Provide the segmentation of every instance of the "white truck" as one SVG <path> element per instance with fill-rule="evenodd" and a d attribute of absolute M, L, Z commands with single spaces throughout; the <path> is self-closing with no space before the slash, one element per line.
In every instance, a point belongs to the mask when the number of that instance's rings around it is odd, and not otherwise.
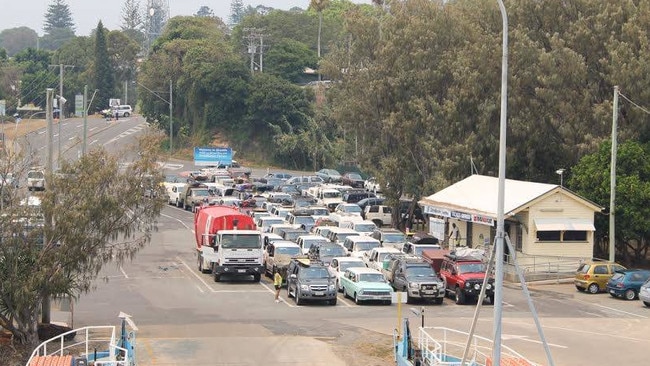
<path fill-rule="evenodd" d="M 364 219 L 373 222 L 378 227 L 387 226 L 391 225 L 392 221 L 392 211 L 391 207 L 382 205 L 371 205 L 366 207 L 364 211 Z"/>
<path fill-rule="evenodd" d="M 328 188 L 320 186 L 316 186 L 308 189 L 307 191 L 307 195 L 315 199 L 318 205 L 326 206 L 331 213 L 338 205 L 343 202 L 342 198 L 342 194 L 339 190 L 332 188 Z"/>

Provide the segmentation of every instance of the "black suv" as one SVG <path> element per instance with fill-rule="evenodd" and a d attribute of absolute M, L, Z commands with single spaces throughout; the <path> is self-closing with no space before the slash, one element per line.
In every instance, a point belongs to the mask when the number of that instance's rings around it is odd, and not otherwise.
<path fill-rule="evenodd" d="M 337 299 L 336 278 L 331 276 L 326 265 L 321 262 L 302 257 L 300 258 L 293 258 L 289 264 L 287 272 L 287 296 L 295 298 L 296 305 L 300 305 L 309 300 L 326 301 L 331 305 L 336 305 Z"/>
<path fill-rule="evenodd" d="M 371 192 L 361 191 L 350 191 L 345 193 L 344 193 L 342 198 L 344 202 L 349 203 L 357 203 L 365 199 L 371 198 L 375 198 L 376 196 L 375 194 Z"/>
<path fill-rule="evenodd" d="M 431 300 L 438 304 L 442 304 L 445 296 L 445 284 L 442 278 L 439 277 L 428 263 L 419 257 L 408 256 L 398 257 L 391 263 L 393 265 L 388 270 L 392 272 L 386 277 L 390 278 L 389 282 L 396 291 L 401 291 L 406 292 L 407 298 L 407 303 L 412 303 L 414 299 L 427 300 Z"/>

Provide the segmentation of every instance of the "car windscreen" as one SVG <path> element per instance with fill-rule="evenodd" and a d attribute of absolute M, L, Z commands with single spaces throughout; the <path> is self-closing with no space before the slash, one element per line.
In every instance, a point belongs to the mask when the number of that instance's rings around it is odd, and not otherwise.
<path fill-rule="evenodd" d="M 43 179 L 44 177 L 44 173 L 40 171 L 29 171 L 27 177 L 30 179 Z"/>
<path fill-rule="evenodd" d="M 427 266 L 410 266 L 412 267 L 407 267 L 406 272 L 406 277 L 435 277 L 435 273 L 431 267 Z"/>
<path fill-rule="evenodd" d="M 327 269 L 323 267 L 312 267 L 308 268 L 305 268 L 300 271 L 299 276 L 304 279 L 318 279 L 329 278 L 329 273 Z"/>
<path fill-rule="evenodd" d="M 354 236 L 358 236 L 361 234 L 357 233 L 340 233 L 336 235 L 337 240 L 342 243 L 343 242 L 344 242 L 347 237 Z"/>
<path fill-rule="evenodd" d="M 324 198 L 337 198 L 341 197 L 341 193 L 337 191 L 338 192 L 324 192 L 323 195 Z"/>
<path fill-rule="evenodd" d="M 346 206 L 344 207 L 344 211 L 347 213 L 360 213 L 362 212 L 361 208 L 357 205 L 352 206 L 352 205 L 350 206 Z"/>
<path fill-rule="evenodd" d="M 314 224 L 315 220 L 310 216 L 296 216 L 295 219 L 295 223 L 300 224 Z"/>
<path fill-rule="evenodd" d="M 262 225 L 260 226 L 268 227 L 275 224 L 283 224 L 284 222 L 284 220 L 280 218 L 274 218 L 268 219 L 262 218 L 261 223 Z"/>
<path fill-rule="evenodd" d="M 625 274 L 621 272 L 617 272 L 612 276 L 611 280 L 614 281 L 620 281 L 624 279 L 625 275 Z"/>
<path fill-rule="evenodd" d="M 323 208 L 324 209 L 313 209 L 313 213 L 311 214 L 318 216 L 327 216 L 329 215 L 329 211 L 327 209 Z"/>
<path fill-rule="evenodd" d="M 365 267 L 365 264 L 361 261 L 339 261 L 339 271 L 342 272 L 349 268 L 356 267 Z"/>
<path fill-rule="evenodd" d="M 386 282 L 383 275 L 379 273 L 363 273 L 359 275 L 359 281 L 362 282 L 367 282 L 384 283 Z"/>
<path fill-rule="evenodd" d="M 298 247 L 276 247 L 275 250 L 275 254 L 291 255 L 291 256 L 300 254 L 300 248 Z"/>
<path fill-rule="evenodd" d="M 335 245 L 331 246 L 321 246 L 319 250 L 319 255 L 322 257 L 329 257 L 346 256 L 346 253 L 344 248 L 338 245 Z"/>
<path fill-rule="evenodd" d="M 458 266 L 459 268 L 459 272 L 462 273 L 482 273 L 486 271 L 486 266 L 482 263 L 462 263 Z"/>
<path fill-rule="evenodd" d="M 360 232 L 372 232 L 375 230 L 376 226 L 373 224 L 355 224 L 354 226 L 354 230 Z"/>
<path fill-rule="evenodd" d="M 381 245 L 377 242 L 356 242 L 355 245 L 357 251 L 366 251 L 371 250 L 380 246 Z"/>
<path fill-rule="evenodd" d="M 208 189 L 194 189 L 193 192 L 194 196 L 197 196 L 206 197 L 210 195 L 210 193 Z"/>
<path fill-rule="evenodd" d="M 243 248 L 244 249 L 254 249 L 261 248 L 260 236 L 256 234 L 224 234 L 221 238 L 221 246 L 225 249 Z"/>
<path fill-rule="evenodd" d="M 405 237 L 403 234 L 399 233 L 386 233 L 388 234 L 384 234 L 384 242 L 393 243 L 397 243 L 406 242 Z"/>

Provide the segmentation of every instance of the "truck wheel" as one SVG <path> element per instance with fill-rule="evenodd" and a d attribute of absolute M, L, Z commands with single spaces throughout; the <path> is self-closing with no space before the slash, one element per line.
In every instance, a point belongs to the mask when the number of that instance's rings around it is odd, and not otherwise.
<path fill-rule="evenodd" d="M 435 298 L 434 301 L 435 304 L 439 305 L 443 304 L 443 302 L 444 298 L 442 297 L 438 298 Z"/>
<path fill-rule="evenodd" d="M 329 305 L 334 306 L 337 304 L 337 298 L 336 298 L 329 300 Z"/>
<path fill-rule="evenodd" d="M 220 282 L 221 278 L 220 280 L 220 275 L 217 273 L 215 273 L 214 276 L 214 282 Z"/>
<path fill-rule="evenodd" d="M 176 198 L 175 206 L 179 208 L 181 207 L 181 201 L 180 201 L 177 199 Z"/>
<path fill-rule="evenodd" d="M 455 290 L 455 300 L 456 304 L 461 305 L 463 305 L 465 302 L 465 296 L 462 290 L 458 286 Z"/>
<path fill-rule="evenodd" d="M 202 260 L 202 258 L 200 254 L 198 254 L 197 257 L 198 270 L 202 273 L 204 272 Z"/>
<path fill-rule="evenodd" d="M 406 302 L 407 304 L 411 304 L 413 302 L 413 298 L 409 295 L 408 290 L 406 287 L 403 290 L 403 292 L 406 292 L 407 298 Z"/>
<path fill-rule="evenodd" d="M 261 275 L 259 274 L 255 274 L 254 277 L 254 282 L 260 282 L 261 278 Z"/>

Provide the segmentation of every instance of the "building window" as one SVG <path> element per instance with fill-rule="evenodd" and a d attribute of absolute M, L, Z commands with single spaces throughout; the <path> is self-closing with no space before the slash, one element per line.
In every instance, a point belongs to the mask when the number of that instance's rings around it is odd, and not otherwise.
<path fill-rule="evenodd" d="M 561 231 L 537 231 L 537 240 L 543 242 L 547 242 L 551 241 L 553 242 L 557 242 L 561 241 Z"/>
<path fill-rule="evenodd" d="M 587 232 L 585 231 L 564 231 L 563 236 L 563 241 L 578 241 L 583 242 L 587 241 Z"/>

